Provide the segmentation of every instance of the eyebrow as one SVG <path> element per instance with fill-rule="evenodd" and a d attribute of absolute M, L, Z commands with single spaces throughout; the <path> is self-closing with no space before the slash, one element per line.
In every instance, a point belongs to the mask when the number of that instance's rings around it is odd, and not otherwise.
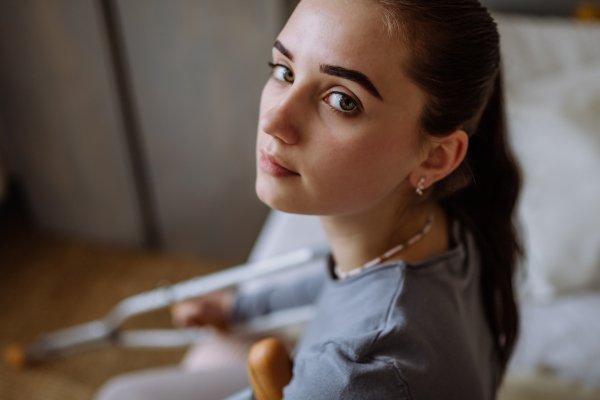
<path fill-rule="evenodd" d="M 277 49 L 277 50 L 291 61 L 293 61 L 294 57 L 292 53 L 286 48 L 277 40 L 276 41 L 273 47 Z"/>
<path fill-rule="evenodd" d="M 383 100 L 377 89 L 366 75 L 358 71 L 348 69 L 341 67 L 324 64 L 320 64 L 320 72 L 352 81 L 357 83 L 379 100 Z M 292 62 L 294 59 L 294 55 L 278 40 L 276 40 L 273 47 Z"/>
<path fill-rule="evenodd" d="M 374 96 L 380 100 L 383 100 L 380 94 L 371 81 L 367 76 L 360 72 L 354 70 L 350 70 L 342 67 L 323 64 L 320 67 L 320 72 L 345 79 L 353 81 L 357 83 Z"/>

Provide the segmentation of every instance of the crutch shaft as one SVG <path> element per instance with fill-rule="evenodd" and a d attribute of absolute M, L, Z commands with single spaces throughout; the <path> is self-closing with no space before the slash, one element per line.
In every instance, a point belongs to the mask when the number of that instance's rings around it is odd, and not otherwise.
<path fill-rule="evenodd" d="M 123 322 L 132 316 L 164 308 L 174 303 L 207 294 L 219 290 L 234 287 L 246 281 L 258 278 L 321 258 L 328 254 L 330 250 L 326 244 L 303 248 L 278 256 L 234 267 L 206 276 L 196 278 L 167 287 L 157 289 L 139 294 L 122 300 L 102 319 L 53 332 L 40 335 L 34 343 L 24 348 L 12 346 L 7 353 L 7 359 L 20 360 L 25 364 L 41 360 L 45 358 L 71 351 L 118 342 L 118 329 Z"/>

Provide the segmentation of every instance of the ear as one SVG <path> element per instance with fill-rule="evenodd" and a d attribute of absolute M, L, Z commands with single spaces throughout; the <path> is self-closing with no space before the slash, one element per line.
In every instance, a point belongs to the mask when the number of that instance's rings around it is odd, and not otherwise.
<path fill-rule="evenodd" d="M 434 137 L 429 142 L 424 153 L 423 160 L 411 173 L 409 177 L 411 183 L 416 189 L 423 178 L 422 186 L 424 190 L 430 187 L 435 183 L 443 179 L 455 170 L 463 160 L 467 152 L 469 140 L 468 135 L 462 130 L 457 130 L 452 133 L 444 137 L 440 138 Z"/>

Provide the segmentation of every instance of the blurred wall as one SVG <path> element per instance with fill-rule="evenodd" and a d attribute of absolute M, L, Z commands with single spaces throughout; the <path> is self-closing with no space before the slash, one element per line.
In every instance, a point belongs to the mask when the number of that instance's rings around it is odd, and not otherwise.
<path fill-rule="evenodd" d="M 0 114 L 4 115 L 6 129 L 1 138 L 10 164 L 25 187 L 37 223 L 46 230 L 115 243 L 134 245 L 147 244 L 150 233 L 158 238 L 159 247 L 167 251 L 238 260 L 246 258 L 268 210 L 254 194 L 255 165 L 254 150 L 260 92 L 268 76 L 271 47 L 283 22 L 288 3 L 284 0 L 21 0 L 0 2 Z M 117 15 L 115 21 L 106 21 L 106 5 Z M 133 120 L 137 132 L 132 143 L 128 121 Z M 115 57 L 124 69 L 124 78 L 115 67 Z M 122 60 L 111 39 L 116 34 Z M 142 160 L 131 159 L 135 151 L 143 155 Z M 150 215 L 144 215 L 144 205 L 150 205 Z M 122 107 L 124 93 L 129 107 Z M 148 184 L 139 186 L 140 178 Z"/>
<path fill-rule="evenodd" d="M 255 168 L 255 143 L 260 93 L 269 73 L 267 65 L 281 19 L 280 7 L 277 0 L 119 0 L 118 9 L 123 22 L 125 45 L 129 58 L 135 102 L 138 108 L 144 147 L 146 153 L 162 240 L 166 249 L 186 252 L 192 249 L 202 254 L 215 255 L 231 252 L 237 257 L 248 252 L 266 215 L 266 208 L 256 197 L 254 190 Z"/>
<path fill-rule="evenodd" d="M 20 0 L 0 2 L 0 110 L 4 123 L 2 142 L 7 160 L 25 189 L 36 221 L 43 229 L 110 242 L 137 245 L 143 243 L 141 228 L 119 111 L 101 22 L 97 17 L 96 3 L 91 0 Z"/>

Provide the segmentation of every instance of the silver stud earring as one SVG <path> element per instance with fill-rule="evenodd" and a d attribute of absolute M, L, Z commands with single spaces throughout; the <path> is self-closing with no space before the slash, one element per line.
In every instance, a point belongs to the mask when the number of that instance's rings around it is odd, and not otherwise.
<path fill-rule="evenodd" d="M 419 181 L 416 189 L 416 193 L 421 196 L 423 195 L 424 185 L 425 179 L 423 176 Z"/>

